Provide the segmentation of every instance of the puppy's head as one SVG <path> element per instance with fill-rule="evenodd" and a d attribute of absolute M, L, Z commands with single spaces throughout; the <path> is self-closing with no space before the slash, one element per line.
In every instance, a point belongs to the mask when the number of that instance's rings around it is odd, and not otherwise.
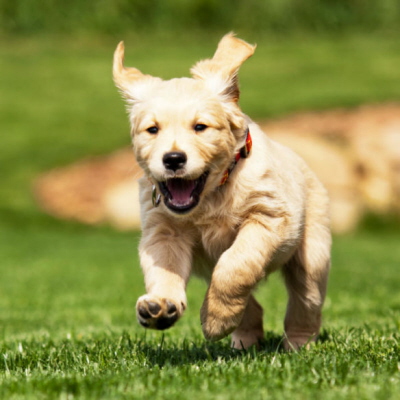
<path fill-rule="evenodd" d="M 254 53 L 254 47 L 228 33 L 220 42 L 212 59 L 204 60 L 195 65 L 191 71 L 193 78 L 182 78 L 165 81 L 158 78 L 142 74 L 138 69 L 124 67 L 124 46 L 122 41 L 115 50 L 113 69 L 114 80 L 127 102 L 131 125 L 131 134 L 136 158 L 150 180 L 157 185 L 163 196 L 166 207 L 175 214 L 189 214 L 207 194 L 219 186 L 222 176 L 231 163 L 236 153 L 244 144 L 247 126 L 245 119 L 238 105 L 239 93 L 237 76 L 240 65 Z"/>

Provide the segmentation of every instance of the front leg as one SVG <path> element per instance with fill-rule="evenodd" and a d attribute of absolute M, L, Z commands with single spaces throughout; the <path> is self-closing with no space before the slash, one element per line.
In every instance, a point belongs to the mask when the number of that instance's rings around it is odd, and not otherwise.
<path fill-rule="evenodd" d="M 279 238 L 263 225 L 258 222 L 249 220 L 240 230 L 232 246 L 222 254 L 214 270 L 211 280 L 201 311 L 201 319 L 204 336 L 210 340 L 219 340 L 235 330 L 240 324 L 251 293 L 257 284 L 266 275 L 266 267 L 271 260 L 279 242 Z"/>
<path fill-rule="evenodd" d="M 176 229 L 165 221 L 160 220 L 150 229 L 145 229 L 139 246 L 140 260 L 144 275 L 147 293 L 139 298 L 136 305 L 137 318 L 141 325 L 147 328 L 162 330 L 171 327 L 182 315 L 186 307 L 186 286 L 190 275 L 192 256 L 192 241 L 189 233 Z"/>

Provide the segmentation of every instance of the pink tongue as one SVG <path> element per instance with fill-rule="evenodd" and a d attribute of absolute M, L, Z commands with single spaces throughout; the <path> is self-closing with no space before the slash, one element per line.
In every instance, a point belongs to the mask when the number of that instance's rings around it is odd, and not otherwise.
<path fill-rule="evenodd" d="M 189 203 L 191 198 L 191 195 L 195 187 L 195 181 L 191 180 L 180 179 L 172 179 L 167 181 L 167 187 L 172 197 L 173 203 L 177 204 L 182 205 Z"/>

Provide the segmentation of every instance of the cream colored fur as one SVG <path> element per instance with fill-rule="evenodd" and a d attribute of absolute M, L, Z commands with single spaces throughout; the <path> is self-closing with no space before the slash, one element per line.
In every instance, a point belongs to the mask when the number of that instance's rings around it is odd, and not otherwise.
<path fill-rule="evenodd" d="M 144 274 L 147 293 L 137 300 L 137 316 L 142 325 L 150 328 L 166 329 L 182 316 L 187 304 L 185 291 L 190 275 L 194 273 L 206 279 L 209 285 L 201 311 L 201 322 L 204 335 L 208 340 L 218 340 L 232 333 L 232 345 L 237 348 L 247 348 L 263 339 L 262 309 L 252 295 L 259 282 L 278 269 L 282 271 L 288 291 L 289 299 L 284 325 L 285 333 L 284 345 L 288 349 L 299 347 L 315 340 L 320 330 L 322 305 L 324 300 L 330 263 L 331 238 L 329 224 L 327 193 L 314 174 L 298 156 L 287 148 L 269 139 L 265 133 L 241 111 L 238 105 L 239 94 L 237 76 L 240 65 L 254 53 L 254 47 L 228 33 L 221 41 L 213 58 L 198 63 L 192 70 L 193 78 L 182 78 L 166 81 L 143 74 L 135 68 L 126 68 L 123 63 L 124 49 L 122 41 L 115 51 L 113 72 L 115 83 L 127 101 L 135 156 L 147 176 L 140 181 L 141 214 L 143 233 L 139 248 L 141 264 Z M 163 195 L 159 207 L 152 206 L 152 184 L 160 194 L 159 183 L 173 178 L 198 179 L 205 171 L 209 173 L 198 204 L 187 213 L 177 213 L 167 207 Z M 240 160 L 224 185 L 220 186 L 222 176 L 245 141 L 247 127 L 253 139 L 253 146 L 248 158 Z M 164 165 L 163 156 L 173 151 L 188 155 L 185 164 L 173 172 Z M 207 128 L 198 132 L 193 127 L 201 123 Z M 156 133 L 146 130 L 153 127 L 158 128 Z"/>

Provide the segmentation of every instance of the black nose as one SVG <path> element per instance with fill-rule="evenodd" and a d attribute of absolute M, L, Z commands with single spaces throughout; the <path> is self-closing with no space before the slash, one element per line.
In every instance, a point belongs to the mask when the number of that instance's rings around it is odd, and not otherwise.
<path fill-rule="evenodd" d="M 187 160 L 187 157 L 185 153 L 181 152 L 170 152 L 163 155 L 163 163 L 166 168 L 170 170 L 176 171 L 179 169 L 183 168 Z"/>

